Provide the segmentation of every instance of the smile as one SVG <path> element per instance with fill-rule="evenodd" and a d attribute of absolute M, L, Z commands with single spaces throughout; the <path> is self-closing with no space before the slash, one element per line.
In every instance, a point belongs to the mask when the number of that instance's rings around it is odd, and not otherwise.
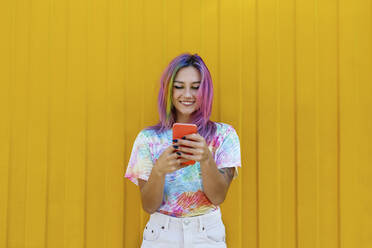
<path fill-rule="evenodd" d="M 190 106 L 194 104 L 196 102 L 192 101 L 194 102 L 186 101 L 181 101 L 179 102 L 185 106 Z"/>

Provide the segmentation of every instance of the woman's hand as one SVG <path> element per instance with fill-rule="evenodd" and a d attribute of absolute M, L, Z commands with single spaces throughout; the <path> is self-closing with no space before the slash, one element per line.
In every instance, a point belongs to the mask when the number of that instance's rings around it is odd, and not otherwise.
<path fill-rule="evenodd" d="M 212 158 L 212 155 L 210 151 L 204 138 L 200 134 L 196 133 L 197 134 L 190 134 L 183 137 L 186 139 L 178 139 L 178 141 L 174 144 L 178 146 L 177 150 L 181 152 L 181 153 L 180 157 L 186 160 L 186 161 L 191 160 L 197 161 L 201 163 L 205 162 Z M 181 147 L 183 146 L 188 146 L 186 147 Z M 190 156 L 189 154 L 185 153 L 190 153 Z"/>
<path fill-rule="evenodd" d="M 154 169 L 157 174 L 163 176 L 166 174 L 171 173 L 179 169 L 186 167 L 188 165 L 181 165 L 181 163 L 188 161 L 188 159 L 184 159 L 179 157 L 179 154 L 176 153 L 177 151 L 173 145 L 171 145 L 165 150 L 163 152 L 159 157 L 154 166 Z"/>

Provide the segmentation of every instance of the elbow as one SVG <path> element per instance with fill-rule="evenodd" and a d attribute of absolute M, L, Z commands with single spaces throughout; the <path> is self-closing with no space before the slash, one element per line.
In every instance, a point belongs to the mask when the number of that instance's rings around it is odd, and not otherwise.
<path fill-rule="evenodd" d="M 213 191 L 205 189 L 204 193 L 212 204 L 216 206 L 221 205 L 225 200 L 227 194 L 227 190 L 222 187 L 219 187 L 220 190 L 213 190 Z"/>
<path fill-rule="evenodd" d="M 215 194 L 206 194 L 207 197 L 212 204 L 216 206 L 221 205 L 224 201 L 226 197 L 226 194 L 221 192 L 218 194 L 219 193 Z"/>
<path fill-rule="evenodd" d="M 147 207 L 145 206 L 143 206 L 143 210 L 149 214 L 152 214 L 156 212 L 156 209 Z"/>
<path fill-rule="evenodd" d="M 156 211 L 160 206 L 160 204 L 156 204 L 156 205 L 150 203 L 144 204 L 144 203 L 143 201 L 142 206 L 143 210 L 148 213 L 151 214 L 155 213 Z"/>
<path fill-rule="evenodd" d="M 224 202 L 225 198 L 226 197 L 216 197 L 210 200 L 212 204 L 216 206 L 220 205 Z"/>
<path fill-rule="evenodd" d="M 152 214 L 156 212 L 156 210 L 148 209 L 144 209 L 144 211 L 151 215 Z"/>

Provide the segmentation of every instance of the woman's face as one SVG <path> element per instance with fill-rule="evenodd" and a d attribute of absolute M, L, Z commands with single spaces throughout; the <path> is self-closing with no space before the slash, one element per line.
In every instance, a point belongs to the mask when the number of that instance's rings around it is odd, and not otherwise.
<path fill-rule="evenodd" d="M 201 78 L 198 70 L 192 66 L 188 66 L 180 69 L 177 73 L 174 79 L 173 84 L 173 95 L 172 102 L 176 110 L 177 114 L 177 122 L 188 122 L 190 116 L 193 112 L 197 110 L 196 102 L 196 98 L 200 83 Z"/>

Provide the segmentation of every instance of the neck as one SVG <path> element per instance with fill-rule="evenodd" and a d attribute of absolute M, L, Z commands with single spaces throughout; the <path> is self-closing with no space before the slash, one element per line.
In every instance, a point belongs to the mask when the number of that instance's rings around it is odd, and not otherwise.
<path fill-rule="evenodd" d="M 186 115 L 177 115 L 177 119 L 176 122 L 179 123 L 191 123 L 191 120 L 190 115 L 184 116 Z"/>

